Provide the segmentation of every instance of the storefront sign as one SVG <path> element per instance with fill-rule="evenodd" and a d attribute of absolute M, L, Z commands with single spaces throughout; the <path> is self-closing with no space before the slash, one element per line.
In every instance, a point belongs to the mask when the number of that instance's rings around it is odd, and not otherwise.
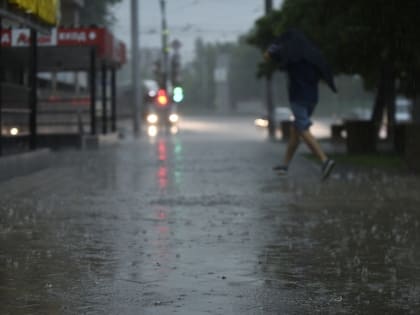
<path fill-rule="evenodd" d="M 49 34 L 44 34 L 38 33 L 37 38 L 38 46 L 49 46 L 53 47 L 57 46 L 61 47 L 70 46 L 96 47 L 97 52 L 99 57 L 115 61 L 122 64 L 126 62 L 126 48 L 124 44 L 116 39 L 107 29 L 103 28 L 53 28 Z M 30 43 L 30 29 L 3 29 L 1 33 L 1 47 L 29 47 Z"/>
<path fill-rule="evenodd" d="M 28 29 L 13 29 L 11 32 L 11 46 L 14 47 L 25 47 L 30 45 L 30 30 Z M 39 47 L 40 46 L 56 46 L 57 44 L 57 29 L 53 29 L 50 34 L 44 35 L 38 34 L 37 39 Z"/>
<path fill-rule="evenodd" d="M 11 47 L 12 43 L 12 39 L 11 30 L 5 29 L 7 30 L 2 30 L 1 37 L 1 46 L 4 47 Z"/>

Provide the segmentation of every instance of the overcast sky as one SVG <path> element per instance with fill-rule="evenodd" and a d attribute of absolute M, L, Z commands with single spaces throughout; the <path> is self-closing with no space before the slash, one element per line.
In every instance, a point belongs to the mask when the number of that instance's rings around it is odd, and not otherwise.
<path fill-rule="evenodd" d="M 170 35 L 170 41 L 176 38 L 182 42 L 183 46 L 181 52 L 185 59 L 189 59 L 193 56 L 194 44 L 195 39 L 200 37 L 206 42 L 217 42 L 234 41 L 239 35 L 248 31 L 252 26 L 255 20 L 264 14 L 264 0 L 166 0 L 167 6 L 167 18 Z M 161 47 L 160 29 L 161 25 L 160 0 L 139 0 L 140 47 Z M 130 46 L 130 0 L 123 0 L 123 2 L 115 7 L 114 11 L 117 21 L 114 30 L 116 36 Z M 276 8 L 280 6 L 282 0 L 273 0 L 273 3 Z"/>

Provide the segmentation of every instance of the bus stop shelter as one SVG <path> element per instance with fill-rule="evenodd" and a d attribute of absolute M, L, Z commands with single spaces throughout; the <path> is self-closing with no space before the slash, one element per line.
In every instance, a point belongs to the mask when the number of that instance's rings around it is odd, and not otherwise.
<path fill-rule="evenodd" d="M 11 62 L 19 65 L 29 70 L 29 75 L 34 81 L 32 85 L 37 86 L 37 74 L 41 72 L 53 72 L 82 71 L 89 73 L 89 91 L 90 135 L 96 135 L 100 133 L 105 134 L 116 131 L 116 72 L 126 61 L 126 49 L 124 44 L 116 39 L 106 28 L 98 27 L 81 27 L 79 28 L 54 28 L 47 34 L 38 33 L 27 29 L 3 29 L 1 33 L 2 54 Z M 7 111 L 27 112 L 33 117 L 30 121 L 29 136 L 32 144 L 30 148 L 35 148 L 39 139 L 37 121 L 38 123 L 38 92 L 30 93 L 27 104 L 14 104 L 0 99 L 0 110 Z M 27 49 L 34 41 L 37 49 Z M 97 86 L 101 86 L 101 94 L 98 98 Z M 101 74 L 99 81 L 97 74 Z M 111 88 L 107 94 L 107 87 Z M 98 102 L 101 106 L 97 106 Z"/>
<path fill-rule="evenodd" d="M 0 0 L 0 34 L 3 35 L 3 27 L 17 26 L 29 28 L 31 33 L 44 32 L 48 32 L 50 28 L 58 24 L 58 16 L 59 0 L 28 1 L 26 0 Z M 17 92 L 18 98 L 20 97 L 21 91 L 25 89 L 24 85 L 15 84 L 12 86 L 6 77 L 4 69 L 10 65 L 9 61 L 3 53 L 2 49 L 3 41 L 7 40 L 7 34 L 5 37 L 1 36 L 0 53 L 0 105 L 3 103 L 3 92 L 6 92 L 6 97 L 12 93 Z M 31 71 L 32 76 L 28 76 L 28 83 L 26 88 L 27 95 L 36 94 L 36 87 L 34 84 L 36 81 L 36 73 Z M 0 157 L 3 153 L 3 114 L 6 114 L 0 106 Z M 37 47 L 36 42 L 34 41 L 30 43 L 28 50 L 36 51 Z M 32 112 L 29 115 L 29 123 L 32 127 L 35 117 Z M 35 147 L 34 136 L 30 143 L 30 148 L 33 149 Z M 27 97 L 27 103 L 35 97 Z M 34 63 L 30 62 L 32 67 Z"/>

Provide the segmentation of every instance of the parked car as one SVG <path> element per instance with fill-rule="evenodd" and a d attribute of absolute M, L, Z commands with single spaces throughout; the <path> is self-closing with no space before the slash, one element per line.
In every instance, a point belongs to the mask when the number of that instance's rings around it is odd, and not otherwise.
<path fill-rule="evenodd" d="M 395 118 L 397 122 L 407 122 L 411 120 L 412 101 L 411 100 L 401 96 L 397 96 L 395 104 Z M 353 109 L 352 109 L 350 113 L 346 116 L 346 119 L 371 120 L 371 109 L 367 108 L 358 107 Z"/>
<path fill-rule="evenodd" d="M 395 116 L 397 122 L 407 122 L 411 120 L 412 101 L 411 100 L 404 97 L 397 97 L 396 101 Z"/>
<path fill-rule="evenodd" d="M 346 115 L 345 119 L 363 120 L 370 120 L 371 118 L 371 109 L 367 108 L 359 107 L 357 107 L 353 109 Z"/>
<path fill-rule="evenodd" d="M 293 120 L 293 115 L 291 111 L 288 107 L 276 107 L 274 111 L 274 122 L 275 126 L 280 126 L 281 121 Z M 266 128 L 268 127 L 268 117 L 267 115 L 263 115 L 255 119 L 254 123 L 257 127 Z"/>

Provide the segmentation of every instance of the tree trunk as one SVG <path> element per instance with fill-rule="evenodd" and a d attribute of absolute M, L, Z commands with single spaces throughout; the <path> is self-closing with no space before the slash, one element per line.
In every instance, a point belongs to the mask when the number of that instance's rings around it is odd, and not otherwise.
<path fill-rule="evenodd" d="M 373 111 L 372 110 L 371 122 L 373 123 L 375 130 L 375 134 L 377 135 L 379 134 L 379 130 L 382 122 L 385 105 L 385 90 L 384 71 L 382 68 L 379 80 L 378 87 L 376 92 Z"/>
<path fill-rule="evenodd" d="M 388 140 L 394 144 L 396 119 L 395 114 L 396 108 L 395 110 L 396 94 L 396 76 L 394 66 L 391 62 L 385 64 L 385 105 L 387 112 L 387 130 Z"/>
<path fill-rule="evenodd" d="M 412 108 L 412 121 L 415 123 L 420 123 L 420 92 L 419 90 L 414 98 Z"/>

